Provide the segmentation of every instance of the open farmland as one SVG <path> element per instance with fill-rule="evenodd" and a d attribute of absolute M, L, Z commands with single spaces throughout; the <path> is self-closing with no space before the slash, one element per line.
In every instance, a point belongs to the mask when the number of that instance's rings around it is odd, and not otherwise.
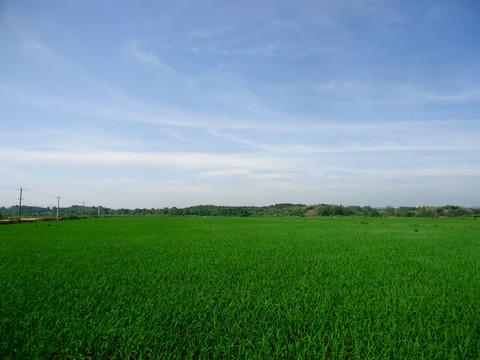
<path fill-rule="evenodd" d="M 478 359 L 480 355 L 480 222 L 476 220 L 442 219 L 304 218 L 106 218 L 0 226 L 0 358 L 136 358 L 280 358 L 311 359 L 334 358 L 439 358 Z"/>

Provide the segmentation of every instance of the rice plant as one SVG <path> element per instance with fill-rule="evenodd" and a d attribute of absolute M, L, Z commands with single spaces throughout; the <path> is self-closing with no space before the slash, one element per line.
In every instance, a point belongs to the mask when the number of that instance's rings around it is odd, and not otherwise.
<path fill-rule="evenodd" d="M 111 218 L 0 226 L 0 359 L 30 358 L 169 359 L 283 358 L 288 359 L 372 359 L 441 358 L 478 359 L 480 354 L 480 224 L 477 220 L 337 218 L 214 218 L 193 217 L 189 218 Z"/>

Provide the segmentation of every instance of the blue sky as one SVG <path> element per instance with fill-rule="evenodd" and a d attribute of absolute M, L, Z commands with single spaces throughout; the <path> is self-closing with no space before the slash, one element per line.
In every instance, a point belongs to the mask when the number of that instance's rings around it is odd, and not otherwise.
<path fill-rule="evenodd" d="M 63 205 L 80 204 L 136 208 L 181 207 L 200 204 L 235 205 L 268 205 L 281 202 L 384 206 L 455 205 L 480 206 L 480 23 L 479 1 L 386 1 L 366 0 L 312 1 L 44 1 L 0 0 L 0 206 L 16 204 L 20 185 L 25 188 L 24 204 L 53 207 L 59 194 Z"/>

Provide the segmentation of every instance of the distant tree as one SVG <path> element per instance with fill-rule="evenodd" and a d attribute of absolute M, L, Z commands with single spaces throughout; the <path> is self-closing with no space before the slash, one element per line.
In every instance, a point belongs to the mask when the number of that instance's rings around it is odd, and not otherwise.
<path fill-rule="evenodd" d="M 371 215 L 370 214 L 373 210 L 374 209 L 370 206 L 364 206 L 362 209 L 362 215 L 367 216 Z"/>
<path fill-rule="evenodd" d="M 381 215 L 380 214 L 378 210 L 374 208 L 369 212 L 369 214 L 368 215 L 372 217 L 376 217 Z"/>
<path fill-rule="evenodd" d="M 388 207 L 384 209 L 385 215 L 390 217 L 395 215 L 395 210 L 392 206 L 388 206 Z"/>
<path fill-rule="evenodd" d="M 362 208 L 359 206 L 350 206 L 345 208 L 345 215 L 350 216 L 357 216 L 361 215 L 362 211 Z"/>
<path fill-rule="evenodd" d="M 415 216 L 415 208 L 413 207 L 400 207 L 396 209 L 396 216 L 401 217 L 411 217 Z"/>
<path fill-rule="evenodd" d="M 319 216 L 330 216 L 332 215 L 331 206 L 329 205 L 322 205 L 318 208 L 317 212 Z"/>
<path fill-rule="evenodd" d="M 339 216 L 345 215 L 344 214 L 344 209 L 343 205 L 334 205 L 332 209 L 332 215 Z"/>

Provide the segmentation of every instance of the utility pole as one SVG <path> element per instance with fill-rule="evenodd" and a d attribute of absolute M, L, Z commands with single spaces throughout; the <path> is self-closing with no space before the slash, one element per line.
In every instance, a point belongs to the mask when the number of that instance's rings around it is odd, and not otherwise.
<path fill-rule="evenodd" d="M 83 217 L 85 217 L 85 202 L 84 201 L 82 202 L 83 206 Z"/>
<path fill-rule="evenodd" d="M 59 206 L 60 196 L 57 196 L 57 220 L 59 220 Z"/>
<path fill-rule="evenodd" d="M 101 206 L 98 206 L 98 216 L 100 216 L 100 212 Z"/>
<path fill-rule="evenodd" d="M 19 224 L 21 220 L 21 208 L 22 204 L 21 206 L 22 198 L 22 190 L 23 190 L 21 186 L 20 191 L 19 206 L 18 220 Z"/>

